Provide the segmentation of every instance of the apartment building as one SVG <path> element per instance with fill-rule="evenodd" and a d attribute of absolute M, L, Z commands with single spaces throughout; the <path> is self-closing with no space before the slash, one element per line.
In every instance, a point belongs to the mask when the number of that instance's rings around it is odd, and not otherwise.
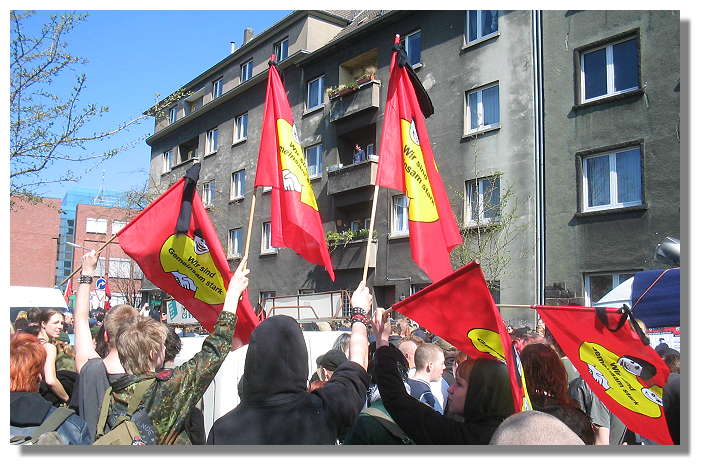
<path fill-rule="evenodd" d="M 336 280 L 333 284 L 322 267 L 308 263 L 291 250 L 272 247 L 269 238 L 270 202 L 267 191 L 258 190 L 248 265 L 252 271 L 250 293 L 253 304 L 267 297 L 353 289 L 361 280 L 365 255 L 365 229 L 375 231 L 370 278 L 378 305 L 388 306 L 429 284 L 429 280 L 410 258 L 406 199 L 393 191 L 380 187 L 374 226 L 369 227 L 392 44 L 396 33 L 400 35 L 409 59 L 434 104 L 435 112 L 426 122 L 436 162 L 466 244 L 453 252 L 454 267 L 479 259 L 497 302 L 515 304 L 532 304 L 550 300 L 584 296 L 583 274 L 615 270 L 588 257 L 605 240 L 622 244 L 598 255 L 605 263 L 617 261 L 610 253 L 628 251 L 633 244 L 628 238 L 589 232 L 593 244 L 576 243 L 576 232 L 591 231 L 597 216 L 607 232 L 616 216 L 591 214 L 578 223 L 565 212 L 578 193 L 575 163 L 593 151 L 609 153 L 605 145 L 628 145 L 651 132 L 642 125 L 657 120 L 637 112 L 630 128 L 627 114 L 610 117 L 616 122 L 593 123 L 594 111 L 616 104 L 586 104 L 574 98 L 576 56 L 599 47 L 599 41 L 640 28 L 638 34 L 678 38 L 678 20 L 668 22 L 668 12 L 618 13 L 594 27 L 596 12 L 481 11 L 295 11 L 260 34 L 245 30 L 242 46 L 145 113 L 155 115 L 155 133 L 146 140 L 151 147 L 151 178 L 162 190 L 182 176 L 196 155 L 203 164 L 199 188 L 233 268 L 243 254 L 261 132 L 268 57 L 276 54 L 325 228 L 329 235 Z M 533 325 L 536 315 L 528 308 L 502 311 L 512 325 Z M 625 139 L 590 138 L 596 125 L 615 136 L 628 127 L 634 134 Z M 631 95 L 631 100 L 665 91 L 654 76 L 646 93 Z M 677 120 L 678 102 L 670 100 L 667 114 Z M 663 25 L 669 32 L 652 33 L 649 25 Z"/>

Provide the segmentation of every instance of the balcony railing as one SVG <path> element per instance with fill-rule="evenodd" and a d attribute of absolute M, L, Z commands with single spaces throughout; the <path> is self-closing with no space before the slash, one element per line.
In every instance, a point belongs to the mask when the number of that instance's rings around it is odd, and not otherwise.
<path fill-rule="evenodd" d="M 334 122 L 366 110 L 375 109 L 379 109 L 380 82 L 375 80 L 362 84 L 357 89 L 350 92 L 336 97 L 331 100 L 330 121 Z"/>
<path fill-rule="evenodd" d="M 328 174 L 328 195 L 338 194 L 347 191 L 364 188 L 370 186 L 374 186 L 377 174 L 377 156 L 371 155 L 369 160 L 359 163 L 333 168 L 329 167 L 327 170 Z"/>
<path fill-rule="evenodd" d="M 367 246 L 367 239 L 351 241 L 344 245 L 340 245 L 330 248 L 331 261 L 335 270 L 354 269 L 363 269 L 364 265 Z M 369 267 L 372 268 L 376 267 L 377 249 L 377 240 L 373 238 L 370 248 L 370 254 Z"/>

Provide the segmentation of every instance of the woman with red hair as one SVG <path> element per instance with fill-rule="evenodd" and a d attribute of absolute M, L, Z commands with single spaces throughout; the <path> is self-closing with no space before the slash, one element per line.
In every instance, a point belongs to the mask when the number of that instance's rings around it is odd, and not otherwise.
<path fill-rule="evenodd" d="M 30 436 L 42 422 L 58 409 L 54 407 L 38 393 L 40 381 L 42 377 L 47 354 L 39 339 L 31 334 L 17 333 L 10 340 L 10 414 L 11 436 Z M 56 431 L 64 445 L 86 445 L 92 443 L 85 421 L 76 415 L 71 415 L 62 423 Z"/>

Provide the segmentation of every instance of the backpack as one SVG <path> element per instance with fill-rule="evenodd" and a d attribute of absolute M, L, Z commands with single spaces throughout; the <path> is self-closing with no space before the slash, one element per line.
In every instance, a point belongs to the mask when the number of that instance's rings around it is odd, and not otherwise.
<path fill-rule="evenodd" d="M 133 415 L 139 409 L 145 394 L 155 380 L 153 379 L 148 379 L 137 383 L 134 393 L 129 399 L 126 414 L 120 416 L 116 425 L 107 433 L 104 432 L 108 415 L 112 401 L 112 386 L 107 389 L 103 399 L 97 426 L 96 439 L 92 445 L 146 445 L 139 433 L 137 426 L 132 420 Z"/>
<path fill-rule="evenodd" d="M 10 440 L 10 444 L 19 445 L 64 445 L 63 441 L 56 430 L 74 413 L 74 410 L 64 407 L 60 407 L 50 414 L 34 431 L 31 435 L 19 435 L 11 436 Z"/>
<path fill-rule="evenodd" d="M 413 440 L 392 420 L 390 416 L 380 409 L 372 407 L 369 407 L 364 410 L 361 413 L 372 417 L 388 431 L 392 435 L 400 440 L 402 444 L 407 445 L 415 444 Z"/>

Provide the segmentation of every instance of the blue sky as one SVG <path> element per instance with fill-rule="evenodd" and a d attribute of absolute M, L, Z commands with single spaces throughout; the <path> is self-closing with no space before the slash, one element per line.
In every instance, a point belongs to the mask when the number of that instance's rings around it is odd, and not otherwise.
<path fill-rule="evenodd" d="M 257 35 L 291 12 L 289 11 L 165 11 L 161 10 L 119 11 L 77 11 L 88 14 L 86 21 L 80 23 L 66 39 L 72 54 L 87 59 L 89 64 L 77 66 L 73 74 L 85 73 L 88 79 L 87 88 L 82 95 L 82 102 L 108 106 L 111 112 L 92 123 L 91 129 L 97 131 L 112 128 L 119 123 L 140 115 L 153 104 L 157 93 L 163 98 L 221 60 L 230 53 L 230 41 L 235 41 L 237 46 L 242 45 L 244 28 L 251 27 Z M 82 176 L 80 182 L 46 184 L 39 193 L 45 196 L 61 198 L 72 186 L 97 187 L 103 182 L 104 188 L 121 191 L 133 188 L 145 182 L 148 176 L 150 150 L 143 138 L 152 133 L 154 124 L 153 117 L 142 121 L 129 132 L 110 142 L 111 148 L 140 138 L 137 145 L 96 167 L 95 162 L 72 166 L 75 173 Z M 29 21 L 38 28 L 50 14 L 62 14 L 62 11 L 39 11 Z M 72 82 L 64 81 L 56 87 L 65 94 Z M 58 164 L 54 169 L 57 174 L 64 169 Z"/>

